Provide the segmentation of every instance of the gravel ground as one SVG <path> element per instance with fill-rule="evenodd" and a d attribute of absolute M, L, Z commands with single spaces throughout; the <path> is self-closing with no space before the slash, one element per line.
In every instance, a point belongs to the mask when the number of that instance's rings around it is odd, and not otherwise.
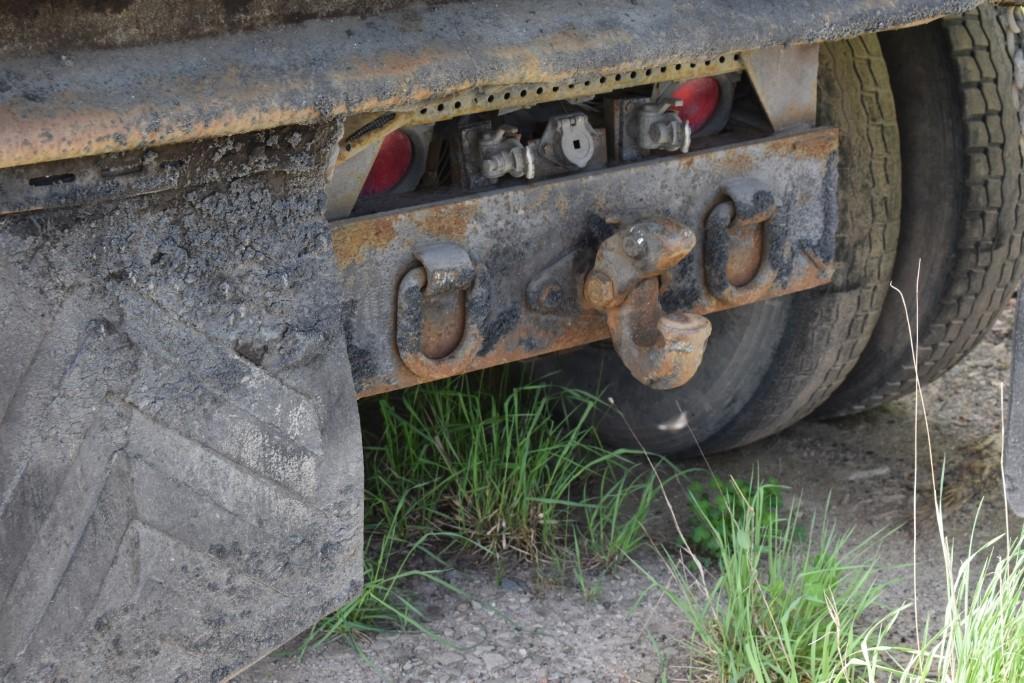
<path fill-rule="evenodd" d="M 451 570 L 447 576 L 465 595 L 459 596 L 427 584 L 413 587 L 413 594 L 428 616 L 434 637 L 418 633 L 385 634 L 367 638 L 361 655 L 343 643 L 328 644 L 300 658 L 286 654 L 286 648 L 257 664 L 237 679 L 250 682 L 359 681 L 652 681 L 667 673 L 672 680 L 688 680 L 680 638 L 687 627 L 664 599 L 646 591 L 650 583 L 636 566 L 625 565 L 608 574 L 587 576 L 586 589 L 543 580 L 527 569 L 513 570 L 501 578 L 490 570 L 469 566 Z M 830 517 L 842 529 L 852 529 L 855 541 L 879 530 L 892 532 L 878 546 L 885 579 L 893 583 L 884 598 L 893 607 L 909 601 L 913 595 L 909 562 L 912 555 L 914 400 L 908 398 L 862 415 L 825 423 L 807 421 L 759 444 L 712 458 L 714 472 L 748 479 L 755 466 L 762 477 L 774 479 L 802 497 L 806 513 L 820 512 L 830 504 Z M 957 367 L 925 390 L 935 456 L 946 461 L 945 518 L 947 533 L 964 549 L 979 500 L 985 501 L 979 517 L 977 538 L 985 539 L 1001 532 L 1004 523 L 999 471 L 999 383 L 1008 381 L 1012 307 L 1008 307 L 984 341 Z M 942 610 L 943 582 L 929 483 L 923 479 L 917 493 L 919 508 L 919 597 L 922 611 Z M 651 552 L 638 555 L 636 563 L 656 576 L 664 576 L 663 561 Z M 667 510 L 659 510 L 650 522 L 656 539 L 671 531 Z M 908 611 L 897 625 L 897 635 L 905 640 L 913 636 L 912 614 Z M 671 491 L 676 511 L 686 510 L 682 491 Z"/>

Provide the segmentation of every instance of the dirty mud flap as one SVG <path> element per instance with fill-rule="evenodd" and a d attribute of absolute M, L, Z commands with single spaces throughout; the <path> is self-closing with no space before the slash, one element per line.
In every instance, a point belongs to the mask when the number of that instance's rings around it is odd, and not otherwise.
<path fill-rule="evenodd" d="M 0 589 L 0 681 L 222 681 L 358 595 L 363 573 L 363 483 L 360 426 L 344 340 L 340 293 L 322 205 L 324 180 L 341 121 L 151 151 L 146 167 L 104 179 L 101 170 L 126 159 L 83 159 L 79 167 L 97 182 L 51 192 L 19 182 L 24 169 L 0 172 L 0 200 L 6 189 L 30 188 L 18 196 L 49 210 L 20 211 L 26 205 L 0 202 Z"/>
<path fill-rule="evenodd" d="M 676 154 L 590 173 L 507 187 L 416 207 L 335 222 L 331 235 L 345 290 L 353 296 L 342 303 L 350 358 L 357 393 L 366 396 L 447 376 L 587 344 L 610 337 L 608 318 L 583 292 L 601 243 L 640 220 L 665 219 L 694 232 L 694 249 L 656 279 L 659 304 L 667 316 L 685 313 L 701 315 L 819 286 L 831 280 L 836 231 L 837 133 L 832 129 L 815 129 L 681 155 Z M 451 264 L 424 254 L 449 254 Z"/>
<path fill-rule="evenodd" d="M 1012 361 L 1008 419 L 1006 425 L 1004 449 L 1004 462 L 1005 494 L 1007 502 L 1017 516 L 1024 517 L 1024 297 L 1019 286 L 1012 344 Z"/>

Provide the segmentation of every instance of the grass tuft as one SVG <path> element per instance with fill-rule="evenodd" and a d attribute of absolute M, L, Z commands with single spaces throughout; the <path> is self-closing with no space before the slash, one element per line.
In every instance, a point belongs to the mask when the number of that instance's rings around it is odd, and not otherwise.
<path fill-rule="evenodd" d="M 586 570 L 614 565 L 647 541 L 645 521 L 659 490 L 658 477 L 628 451 L 602 448 L 589 417 L 600 404 L 598 398 L 580 391 L 560 390 L 536 383 L 513 387 L 508 371 L 467 376 L 412 388 L 376 401 L 379 435 L 367 437 L 365 465 L 366 554 L 363 594 L 321 622 L 307 640 L 307 644 L 386 629 L 427 629 L 416 606 L 401 591 L 410 579 L 425 579 L 444 585 L 442 553 L 467 552 L 501 563 L 517 560 L 571 569 L 571 577 L 588 597 L 596 590 L 586 582 Z"/>
<path fill-rule="evenodd" d="M 736 528 L 731 522 L 747 512 L 748 502 L 755 492 L 753 486 L 746 482 L 731 480 L 727 482 L 713 475 L 709 483 L 694 481 L 687 486 L 687 503 L 696 522 L 687 537 L 690 547 L 701 556 L 713 559 L 721 558 L 724 549 L 723 544 L 727 546 L 732 542 L 732 533 Z M 751 521 L 759 526 L 770 524 L 777 515 L 781 501 L 780 488 L 770 483 L 760 487 L 759 495 L 764 497 L 763 505 L 758 505 L 758 512 L 764 515 L 764 519 Z"/>
<path fill-rule="evenodd" d="M 893 680 L 908 682 L 940 681 L 944 683 L 972 683 L 976 681 L 1009 682 L 1024 680 L 1024 612 L 1021 608 L 1021 598 L 1024 594 L 1024 537 L 1019 536 L 1010 546 L 1005 556 L 996 557 L 996 552 L 1004 539 L 999 537 L 972 551 L 959 563 L 947 591 L 947 605 L 937 626 L 930 635 L 926 629 L 922 645 L 910 651 L 910 655 L 892 676 Z"/>
<path fill-rule="evenodd" d="M 434 582 L 454 592 L 459 590 L 443 579 L 441 563 L 430 549 L 432 535 L 427 533 L 409 542 L 396 532 L 403 526 L 408 499 L 403 496 L 383 507 L 383 516 L 374 520 L 366 529 L 366 546 L 364 550 L 364 582 L 360 594 L 320 622 L 308 632 L 300 646 L 300 653 L 334 639 L 341 638 L 358 648 L 358 641 L 370 633 L 397 630 L 418 630 L 429 634 L 431 630 L 425 625 L 422 612 L 402 591 L 403 586 L 417 578 Z M 435 568 L 421 568 L 423 558 L 435 560 Z"/>
<path fill-rule="evenodd" d="M 386 398 L 379 402 L 383 437 L 367 449 L 367 488 L 391 493 L 376 497 L 382 505 L 407 491 L 410 502 L 399 534 L 445 531 L 453 542 L 471 550 L 481 549 L 493 558 L 511 555 L 535 562 L 547 559 L 571 546 L 574 535 L 578 535 L 584 552 L 598 562 L 612 563 L 634 549 L 645 539 L 643 521 L 657 490 L 654 478 L 641 476 L 642 470 L 628 452 L 602 448 L 589 419 L 599 400 L 578 390 L 557 391 L 540 383 L 509 387 L 507 377 L 491 378 L 475 376 L 407 389 L 397 400 Z M 371 508 L 367 514 L 371 517 L 382 512 Z"/>
<path fill-rule="evenodd" d="M 917 587 L 917 539 L 918 513 L 916 496 L 914 500 L 914 609 L 917 640 L 907 659 L 890 671 L 891 680 L 920 682 L 965 683 L 977 681 L 1024 681 L 1024 613 L 1021 602 L 1024 591 L 1024 534 L 1011 532 L 1008 508 L 1004 499 L 1004 533 L 975 549 L 977 514 L 969 536 L 967 555 L 956 561 L 953 544 L 946 532 L 942 500 L 944 465 L 936 462 L 923 387 L 918 370 L 919 323 L 916 307 L 912 317 L 903 291 L 890 284 L 899 297 L 904 311 L 915 378 L 914 443 L 914 486 L 918 484 L 920 455 L 919 426 L 924 430 L 924 449 L 927 460 L 936 524 L 942 551 L 946 593 L 946 605 L 938 624 L 932 630 L 927 622 L 922 634 L 919 623 L 920 608 Z M 1002 436 L 1005 432 L 1003 391 L 1000 385 L 999 399 Z M 919 294 L 920 268 L 919 262 L 915 291 L 915 302 Z M 1001 443 L 1001 464 L 1005 453 L 1005 444 Z"/>
<path fill-rule="evenodd" d="M 866 543 L 850 547 L 847 537 L 824 523 L 806 530 L 798 525 L 799 504 L 784 512 L 780 507 L 779 487 L 769 485 L 743 485 L 731 479 L 727 496 L 731 504 L 709 509 L 695 504 L 698 521 L 709 531 L 718 554 L 718 569 L 694 571 L 692 564 L 700 561 L 692 552 L 680 558 L 665 557 L 670 578 L 665 583 L 648 576 L 693 627 L 687 645 L 692 653 L 691 678 L 735 682 L 870 681 L 870 668 L 878 659 L 877 644 L 891 618 L 864 626 L 867 614 L 880 594 L 875 565 L 868 557 Z"/>

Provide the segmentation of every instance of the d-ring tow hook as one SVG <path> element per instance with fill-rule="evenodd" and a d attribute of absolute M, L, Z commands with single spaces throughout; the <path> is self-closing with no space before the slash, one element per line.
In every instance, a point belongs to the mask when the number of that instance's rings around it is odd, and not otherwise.
<path fill-rule="evenodd" d="M 418 247 L 413 251 L 418 265 L 407 272 L 398 284 L 396 314 L 396 346 L 403 364 L 416 375 L 424 379 L 437 379 L 465 371 L 484 341 L 481 328 L 486 317 L 489 302 L 484 271 L 461 246 L 447 241 Z"/>
<path fill-rule="evenodd" d="M 661 390 L 679 387 L 691 380 L 700 365 L 711 330 L 711 322 L 703 316 L 684 312 L 666 314 L 659 301 L 659 277 L 683 260 L 696 246 L 696 236 L 691 229 L 669 219 L 655 218 L 642 220 L 618 231 L 600 244 L 593 267 L 584 281 L 584 297 L 589 305 L 605 312 L 614 348 L 634 377 L 646 385 Z"/>

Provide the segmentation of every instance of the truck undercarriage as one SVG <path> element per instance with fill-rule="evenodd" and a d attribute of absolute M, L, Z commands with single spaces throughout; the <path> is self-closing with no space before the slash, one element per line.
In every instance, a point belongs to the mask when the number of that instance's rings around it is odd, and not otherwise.
<path fill-rule="evenodd" d="M 914 262 L 924 262 L 919 345 L 923 380 L 938 376 L 971 348 L 1021 279 L 1022 258 L 1019 30 L 1012 8 L 939 0 L 756 3 L 739 11 L 715 3 L 631 2 L 388 3 L 372 10 L 352 2 L 193 3 L 188 10 L 139 1 L 0 11 L 0 290 L 0 668 L 5 679 L 218 680 L 229 677 L 358 593 L 361 579 L 362 456 L 356 398 L 529 358 L 557 382 L 605 393 L 635 422 L 629 432 L 651 449 L 684 453 L 683 425 L 716 450 L 762 438 L 810 414 L 844 415 L 908 391 L 906 330 L 887 284 L 913 285 Z M 623 426 L 603 420 L 602 438 L 621 441 Z"/>

